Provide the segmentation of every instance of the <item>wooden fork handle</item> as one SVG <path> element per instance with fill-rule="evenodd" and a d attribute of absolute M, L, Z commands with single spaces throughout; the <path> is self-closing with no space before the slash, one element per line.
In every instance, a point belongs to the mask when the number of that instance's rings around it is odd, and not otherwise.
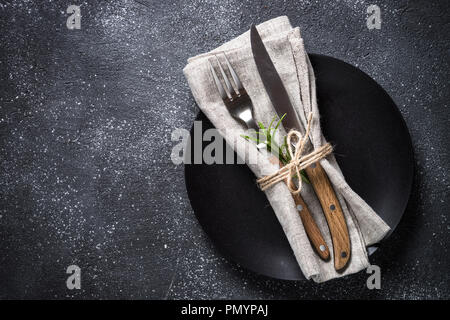
<path fill-rule="evenodd" d="M 335 192 L 331 184 L 327 175 L 318 161 L 316 164 L 305 169 L 305 170 L 312 185 L 319 200 L 326 218 L 332 239 L 334 255 L 334 266 L 337 271 L 342 270 L 347 264 L 349 260 L 351 252 L 350 247 L 350 240 L 348 230 L 343 211 L 338 200 Z"/>
<path fill-rule="evenodd" d="M 306 204 L 300 194 L 292 195 L 295 203 L 296 209 L 300 216 L 307 235 L 313 247 L 318 255 L 324 260 L 328 260 L 330 256 L 329 249 L 321 233 Z M 283 165 L 280 161 L 279 164 L 281 168 Z M 286 179 L 286 185 L 288 182 Z"/>
<path fill-rule="evenodd" d="M 316 252 L 323 260 L 327 260 L 330 258 L 330 254 L 329 249 L 317 225 L 312 216 L 301 195 L 298 194 L 293 196 L 297 211 L 298 211 L 300 216 L 307 235 L 312 245 Z"/>

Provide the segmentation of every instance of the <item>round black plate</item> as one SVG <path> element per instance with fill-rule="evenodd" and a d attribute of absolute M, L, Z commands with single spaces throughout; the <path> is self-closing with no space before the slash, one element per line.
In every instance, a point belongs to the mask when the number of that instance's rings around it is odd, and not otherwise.
<path fill-rule="evenodd" d="M 401 219 L 409 198 L 413 176 L 413 154 L 411 141 L 407 127 L 397 107 L 389 96 L 378 84 L 362 71 L 342 61 L 326 56 L 311 54 L 310 58 L 317 78 L 317 92 L 324 135 L 335 147 L 335 156 L 349 184 L 383 219 L 393 230 Z M 241 265 L 257 273 L 276 278 L 295 280 L 304 279 L 281 227 L 264 194 L 256 186 L 255 177 L 246 165 L 202 164 L 185 164 L 185 181 L 192 207 L 201 225 L 219 250 L 227 257 Z M 213 126 L 201 111 L 196 119 L 202 122 L 203 131 Z M 203 148 L 210 143 L 205 141 Z"/>

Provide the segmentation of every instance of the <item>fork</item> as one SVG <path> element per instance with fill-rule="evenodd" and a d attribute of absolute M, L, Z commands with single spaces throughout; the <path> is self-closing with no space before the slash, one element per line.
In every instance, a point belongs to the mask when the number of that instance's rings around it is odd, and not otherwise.
<path fill-rule="evenodd" d="M 216 61 L 226 87 L 223 86 L 213 66 L 209 60 L 208 61 L 213 78 L 220 95 L 230 115 L 244 125 L 249 129 L 253 129 L 258 132 L 259 128 L 254 118 L 253 105 L 249 96 L 237 74 L 231 65 L 225 53 L 223 53 L 228 70 L 234 84 L 234 88 L 225 72 L 219 58 L 215 55 Z M 328 260 L 330 256 L 329 249 L 321 233 L 308 208 L 300 194 L 295 194 L 293 198 L 308 237 L 314 249 L 323 260 Z M 280 167 L 283 165 L 279 162 Z"/>

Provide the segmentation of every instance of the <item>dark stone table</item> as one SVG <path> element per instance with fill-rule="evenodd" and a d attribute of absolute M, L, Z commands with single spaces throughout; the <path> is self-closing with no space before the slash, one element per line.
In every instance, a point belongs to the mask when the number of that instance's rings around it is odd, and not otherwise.
<path fill-rule="evenodd" d="M 382 25 L 380 31 L 366 28 L 366 9 L 372 1 L 203 1 L 199 0 L 155 1 L 131 1 L 52 1 L 17 1 L 0 4 L 0 298 L 137 298 L 141 299 L 226 298 L 308 299 L 361 298 L 416 299 L 449 298 L 449 171 L 449 72 L 450 26 L 448 1 L 375 1 L 381 8 Z M 280 15 L 288 15 L 293 25 L 300 26 L 308 51 L 333 56 L 359 67 L 384 87 L 397 104 L 409 127 L 414 146 L 416 170 L 413 191 L 406 213 L 397 230 L 384 247 L 373 255 L 371 261 L 382 269 L 382 290 L 367 290 L 365 273 L 325 283 L 279 281 L 252 274 L 220 256 L 200 228 L 191 209 L 184 185 L 183 166 L 171 163 L 171 132 L 176 128 L 189 128 L 198 110 L 182 73 L 187 58 L 213 48 L 245 31 L 253 23 L 258 23 Z M 70 4 L 81 5 L 81 30 L 69 30 L 66 26 L 67 8 Z M 82 269 L 81 290 L 68 290 L 66 268 L 74 263 Z"/>

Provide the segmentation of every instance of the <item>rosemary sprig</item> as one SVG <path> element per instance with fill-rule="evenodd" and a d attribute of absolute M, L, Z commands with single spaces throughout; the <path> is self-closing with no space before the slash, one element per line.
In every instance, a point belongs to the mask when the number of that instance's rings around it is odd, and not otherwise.
<path fill-rule="evenodd" d="M 260 129 L 256 132 L 254 132 L 255 136 L 241 135 L 246 140 L 255 142 L 257 145 L 264 144 L 269 152 L 277 156 L 281 163 L 285 165 L 291 161 L 291 157 L 288 151 L 288 148 L 286 136 L 283 139 L 283 143 L 280 147 L 275 141 L 274 136 L 286 115 L 285 113 L 276 123 L 273 127 L 275 121 L 277 117 L 275 116 L 272 120 L 267 128 L 266 128 L 262 122 L 257 122 Z M 310 183 L 303 169 L 300 173 L 303 181 Z"/>

